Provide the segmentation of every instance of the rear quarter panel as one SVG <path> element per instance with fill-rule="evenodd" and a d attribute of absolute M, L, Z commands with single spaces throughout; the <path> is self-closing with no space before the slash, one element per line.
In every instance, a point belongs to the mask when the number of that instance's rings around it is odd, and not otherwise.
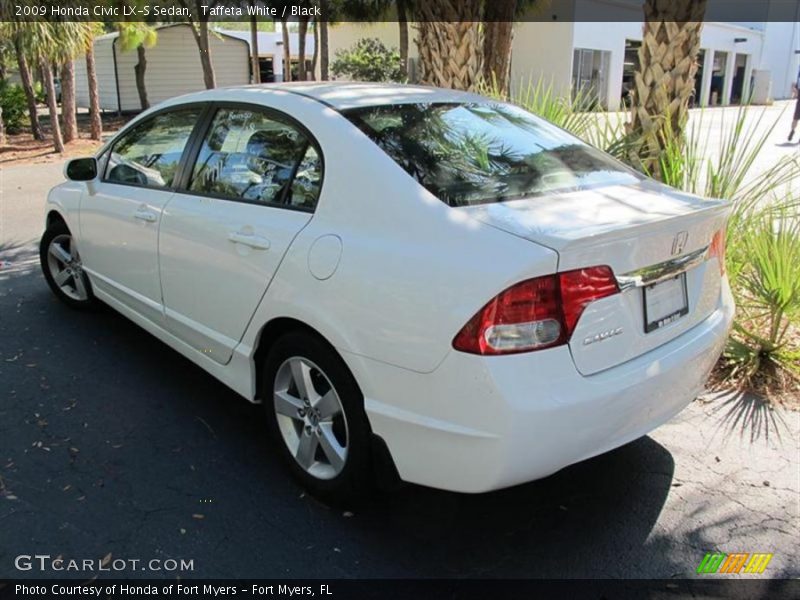
<path fill-rule="evenodd" d="M 432 372 L 448 353 L 455 333 L 487 302 L 506 287 L 522 280 L 556 271 L 557 253 L 475 220 L 452 209 L 428 193 L 344 117 L 330 109 L 319 110 L 318 105 L 292 113 L 316 135 L 324 155 L 325 170 L 321 196 L 313 219 L 294 241 L 257 310 L 242 343 L 254 348 L 263 325 L 278 317 L 293 317 L 315 328 L 340 350 L 420 372 Z M 308 269 L 309 251 L 315 240 L 325 235 L 337 235 L 342 241 L 342 255 L 331 278 L 317 280 Z"/>

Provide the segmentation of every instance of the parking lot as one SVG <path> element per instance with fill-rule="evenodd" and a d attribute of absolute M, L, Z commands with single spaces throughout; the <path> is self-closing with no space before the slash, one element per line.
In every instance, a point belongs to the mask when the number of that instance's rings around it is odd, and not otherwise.
<path fill-rule="evenodd" d="M 753 398 L 704 398 L 648 437 L 534 483 L 486 495 L 468 496 L 409 486 L 350 510 L 330 509 L 306 495 L 289 480 L 268 443 L 260 407 L 250 405 L 194 365 L 110 309 L 78 314 L 55 301 L 39 272 L 36 241 L 41 232 L 45 191 L 61 179 L 60 163 L 11 167 L 0 171 L 0 577 L 54 577 L 54 572 L 20 572 L 14 565 L 18 554 L 46 554 L 67 559 L 191 560 L 191 572 L 124 570 L 120 575 L 159 577 L 488 577 L 642 577 L 677 578 L 693 576 L 706 551 L 775 553 L 763 577 L 799 577 L 797 540 L 800 536 L 800 413 L 771 411 Z"/>

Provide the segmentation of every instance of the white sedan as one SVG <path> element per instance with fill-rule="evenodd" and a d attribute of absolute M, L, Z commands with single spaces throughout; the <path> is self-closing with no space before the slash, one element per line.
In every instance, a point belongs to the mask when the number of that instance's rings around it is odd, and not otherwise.
<path fill-rule="evenodd" d="M 364 492 L 379 474 L 390 473 L 406 481 L 460 492 L 482 492 L 533 480 L 639 438 L 675 415 L 699 393 L 725 342 L 734 310 L 724 268 L 724 234 L 729 205 L 684 194 L 645 178 L 561 130 L 512 105 L 461 92 L 397 85 L 309 83 L 218 89 L 172 99 L 137 117 L 94 157 L 69 161 L 64 171 L 68 180 L 50 191 L 40 261 L 53 293 L 72 307 L 83 308 L 100 299 L 253 402 L 262 402 L 275 440 L 291 471 L 313 492 L 335 500 Z"/>

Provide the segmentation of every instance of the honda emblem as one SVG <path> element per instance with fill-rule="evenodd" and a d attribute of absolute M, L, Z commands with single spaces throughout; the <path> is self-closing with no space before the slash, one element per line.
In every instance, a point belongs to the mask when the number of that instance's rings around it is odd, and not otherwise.
<path fill-rule="evenodd" d="M 682 253 L 685 247 L 688 240 L 688 231 L 680 231 L 675 237 L 673 241 L 671 253 L 672 256 L 678 255 Z"/>

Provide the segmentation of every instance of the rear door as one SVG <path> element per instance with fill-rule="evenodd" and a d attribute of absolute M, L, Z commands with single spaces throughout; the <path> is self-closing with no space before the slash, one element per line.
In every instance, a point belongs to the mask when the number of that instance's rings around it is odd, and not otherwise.
<path fill-rule="evenodd" d="M 249 105 L 217 104 L 209 115 L 205 134 L 198 138 L 181 188 L 167 206 L 162 219 L 159 240 L 160 269 L 167 328 L 181 339 L 219 363 L 227 363 L 292 241 L 311 218 L 321 186 L 322 162 L 317 144 L 306 130 L 287 115 Z"/>
<path fill-rule="evenodd" d="M 163 311 L 157 256 L 158 231 L 163 209 L 170 200 L 186 146 L 204 108 L 201 104 L 167 110 L 150 117 L 123 133 L 101 160 L 101 177 L 90 186 L 81 201 L 80 218 L 82 259 L 96 289 L 106 293 L 152 320 L 161 321 Z"/>

